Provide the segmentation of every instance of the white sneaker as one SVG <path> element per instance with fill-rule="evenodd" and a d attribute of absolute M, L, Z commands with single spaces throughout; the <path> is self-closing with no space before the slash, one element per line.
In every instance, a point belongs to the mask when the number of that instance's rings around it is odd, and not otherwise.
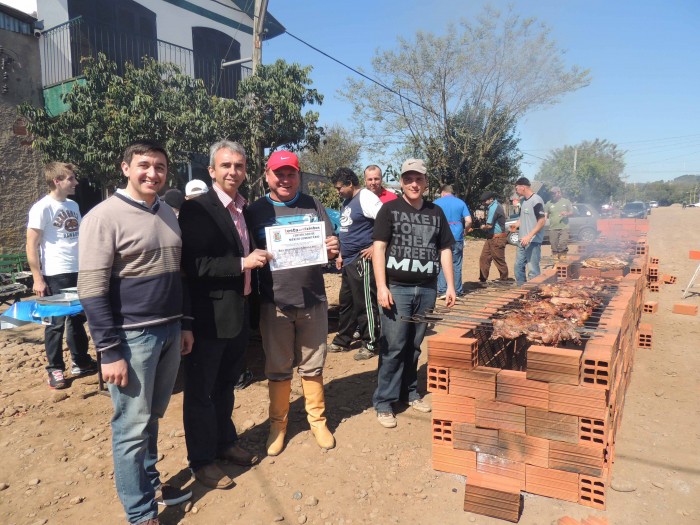
<path fill-rule="evenodd" d="M 432 410 L 430 406 L 422 398 L 418 398 L 408 403 L 414 410 L 424 413 L 430 413 Z"/>
<path fill-rule="evenodd" d="M 395 428 L 397 425 L 397 420 L 395 416 L 392 412 L 377 412 L 377 418 L 380 424 L 381 425 L 386 428 Z"/>

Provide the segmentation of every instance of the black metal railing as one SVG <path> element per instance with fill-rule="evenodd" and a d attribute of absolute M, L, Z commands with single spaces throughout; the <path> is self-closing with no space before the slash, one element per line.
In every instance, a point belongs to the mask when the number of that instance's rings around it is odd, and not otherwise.
<path fill-rule="evenodd" d="M 195 52 L 191 49 L 160 40 L 122 32 L 109 27 L 87 22 L 80 17 L 45 31 L 42 35 L 43 44 L 42 55 L 42 78 L 44 87 L 60 84 L 81 76 L 83 72 L 82 57 L 95 57 L 101 52 L 117 64 L 118 73 L 123 74 L 126 62 L 140 66 L 144 56 L 154 57 L 161 62 L 169 62 L 177 65 L 185 73 L 203 81 L 208 93 L 226 98 L 235 98 L 238 83 L 243 78 L 247 78 L 252 72 L 250 68 L 240 65 L 221 68 L 221 58 L 204 52 Z"/>

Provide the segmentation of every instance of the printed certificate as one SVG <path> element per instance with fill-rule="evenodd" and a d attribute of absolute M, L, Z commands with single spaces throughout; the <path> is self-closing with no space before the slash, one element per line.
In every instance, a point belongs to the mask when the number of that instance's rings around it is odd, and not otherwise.
<path fill-rule="evenodd" d="M 310 223 L 265 227 L 267 251 L 273 254 L 273 258 L 269 263 L 271 271 L 314 265 L 324 264 L 328 262 L 325 240 L 325 222 Z"/>

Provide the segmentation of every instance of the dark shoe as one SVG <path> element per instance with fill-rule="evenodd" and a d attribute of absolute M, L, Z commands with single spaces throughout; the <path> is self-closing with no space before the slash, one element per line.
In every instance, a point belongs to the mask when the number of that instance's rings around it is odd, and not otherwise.
<path fill-rule="evenodd" d="M 219 455 L 219 459 L 224 459 L 237 465 L 244 466 L 251 466 L 257 463 L 259 459 L 257 455 L 244 449 L 239 445 L 236 444 L 231 446 Z"/>
<path fill-rule="evenodd" d="M 235 482 L 222 471 L 216 464 L 213 463 L 200 468 L 194 472 L 195 479 L 205 486 L 214 489 L 227 489 L 235 485 Z"/>
<path fill-rule="evenodd" d="M 63 371 L 57 369 L 55 370 L 51 370 L 48 375 L 49 375 L 48 384 L 50 388 L 55 389 L 64 389 L 68 386 L 64 376 Z"/>
<path fill-rule="evenodd" d="M 85 364 L 81 365 L 74 364 L 71 369 L 71 373 L 73 377 L 78 377 L 82 376 L 89 375 L 96 373 L 98 369 L 97 362 L 91 358 Z"/>
<path fill-rule="evenodd" d="M 338 345 L 334 343 L 331 343 L 328 347 L 328 352 L 333 353 L 348 352 L 349 348 Z"/>
<path fill-rule="evenodd" d="M 375 356 L 375 353 L 367 348 L 368 347 L 363 347 L 359 349 L 355 355 L 354 354 L 353 359 L 358 361 L 371 359 L 371 358 Z"/>
<path fill-rule="evenodd" d="M 192 492 L 189 490 L 177 488 L 167 484 L 163 484 L 158 488 L 156 489 L 155 500 L 158 505 L 173 506 L 189 500 L 192 496 Z"/>
<path fill-rule="evenodd" d="M 158 518 L 149 518 L 148 520 L 142 521 L 135 525 L 160 525 L 160 522 Z"/>
<path fill-rule="evenodd" d="M 234 388 L 236 390 L 241 390 L 245 388 L 251 384 L 254 380 L 254 376 L 252 372 L 248 369 L 246 369 L 237 383 Z"/>

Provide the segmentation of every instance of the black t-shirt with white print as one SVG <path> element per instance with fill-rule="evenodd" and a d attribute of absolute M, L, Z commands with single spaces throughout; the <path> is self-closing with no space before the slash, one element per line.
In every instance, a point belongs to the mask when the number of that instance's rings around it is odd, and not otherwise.
<path fill-rule="evenodd" d="M 387 242 L 386 255 L 386 268 L 387 284 L 411 285 L 426 284 L 437 279 L 440 269 L 440 250 L 451 247 L 455 242 L 443 210 L 432 203 L 424 201 L 419 211 L 406 202 L 404 198 L 400 197 L 383 205 L 376 218 L 373 233 L 373 240 Z"/>

